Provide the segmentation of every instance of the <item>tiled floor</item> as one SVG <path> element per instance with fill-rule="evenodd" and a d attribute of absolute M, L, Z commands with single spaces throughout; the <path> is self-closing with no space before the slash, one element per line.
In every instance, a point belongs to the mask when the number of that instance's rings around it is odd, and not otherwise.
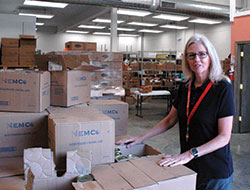
<path fill-rule="evenodd" d="M 233 183 L 232 190 L 250 190 L 250 133 L 243 134 L 232 134 L 231 143 L 231 149 L 233 157 L 235 170 L 234 173 L 234 179 Z M 165 100 L 159 99 L 154 99 L 152 103 L 143 105 L 143 118 L 135 117 L 136 110 L 134 105 L 130 105 L 129 114 L 129 121 L 128 134 L 131 136 L 136 136 L 141 134 L 151 128 L 166 116 L 165 109 L 166 111 L 166 105 Z M 149 144 L 164 153 L 169 154 L 174 154 L 179 153 L 180 148 L 179 143 L 178 126 L 176 126 L 171 129 L 163 134 L 161 134 L 145 141 L 145 143 Z"/>

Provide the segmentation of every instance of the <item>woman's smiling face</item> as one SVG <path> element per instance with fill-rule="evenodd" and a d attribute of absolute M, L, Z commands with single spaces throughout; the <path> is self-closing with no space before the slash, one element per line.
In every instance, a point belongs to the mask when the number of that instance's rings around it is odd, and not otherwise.
<path fill-rule="evenodd" d="M 198 42 L 190 45 L 187 50 L 187 60 L 189 64 L 191 70 L 194 72 L 196 76 L 204 76 L 209 74 L 209 69 L 211 60 L 209 56 L 206 47 L 201 43 L 203 42 Z"/>

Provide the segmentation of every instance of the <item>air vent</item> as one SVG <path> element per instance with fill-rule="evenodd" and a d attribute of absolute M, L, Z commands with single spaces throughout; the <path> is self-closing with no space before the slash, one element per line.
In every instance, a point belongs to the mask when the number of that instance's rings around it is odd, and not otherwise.
<path fill-rule="evenodd" d="M 175 3 L 170 2 L 166 2 L 162 1 L 161 4 L 162 9 L 163 8 L 174 9 L 176 8 Z"/>

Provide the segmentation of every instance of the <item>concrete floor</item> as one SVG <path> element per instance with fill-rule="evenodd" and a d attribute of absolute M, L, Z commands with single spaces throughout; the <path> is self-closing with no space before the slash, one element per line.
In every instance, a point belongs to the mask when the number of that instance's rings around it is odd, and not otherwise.
<path fill-rule="evenodd" d="M 231 143 L 231 149 L 233 157 L 234 163 L 234 179 L 233 183 L 232 190 L 250 190 L 250 133 L 246 133 L 244 134 L 232 134 Z M 141 135 L 156 124 L 162 119 L 166 116 L 166 100 L 160 99 L 153 99 L 153 102 L 149 104 L 143 104 L 143 118 L 137 117 L 135 105 L 130 105 L 129 109 L 128 135 L 133 136 Z M 177 125 L 168 131 L 164 133 L 147 140 L 144 143 L 148 144 L 159 150 L 163 153 L 168 154 L 175 154 L 180 152 L 179 137 L 179 130 Z"/>

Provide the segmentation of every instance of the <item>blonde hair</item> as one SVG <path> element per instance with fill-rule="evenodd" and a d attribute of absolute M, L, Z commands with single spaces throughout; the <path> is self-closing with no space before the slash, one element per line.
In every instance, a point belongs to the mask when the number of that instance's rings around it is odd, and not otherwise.
<path fill-rule="evenodd" d="M 185 76 L 187 82 L 188 80 L 188 83 L 192 82 L 194 78 L 194 74 L 190 68 L 189 64 L 187 60 L 186 53 L 187 55 L 187 50 L 193 43 L 197 43 L 200 42 L 206 47 L 208 54 L 210 57 L 211 61 L 209 69 L 209 79 L 214 82 L 216 82 L 220 81 L 224 79 L 230 82 L 230 79 L 226 76 L 223 73 L 222 67 L 216 51 L 214 47 L 210 41 L 204 36 L 200 34 L 195 34 L 188 40 L 185 46 L 184 52 L 182 60 L 182 67 L 183 73 Z"/>

